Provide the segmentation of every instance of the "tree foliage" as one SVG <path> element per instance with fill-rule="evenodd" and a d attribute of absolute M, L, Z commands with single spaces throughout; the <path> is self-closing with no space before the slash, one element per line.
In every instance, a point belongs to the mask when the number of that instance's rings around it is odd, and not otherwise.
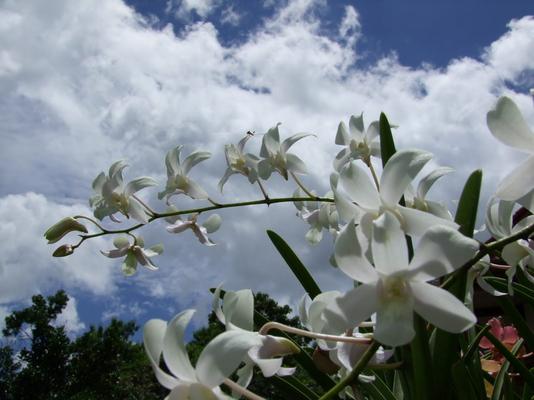
<path fill-rule="evenodd" d="M 67 305 L 68 297 L 64 291 L 59 292 L 46 298 L 40 295 L 33 296 L 31 306 L 19 311 L 15 311 L 6 318 L 6 326 L 3 332 L 4 336 L 12 338 L 11 344 L 0 348 L 0 400 L 35 400 L 66 399 L 70 400 L 117 399 L 145 400 L 162 398 L 165 392 L 156 381 L 142 346 L 130 341 L 137 328 L 134 322 L 125 322 L 113 319 L 107 327 L 92 327 L 78 338 L 71 340 L 66 333 L 65 328 L 56 324 L 56 318 Z"/>

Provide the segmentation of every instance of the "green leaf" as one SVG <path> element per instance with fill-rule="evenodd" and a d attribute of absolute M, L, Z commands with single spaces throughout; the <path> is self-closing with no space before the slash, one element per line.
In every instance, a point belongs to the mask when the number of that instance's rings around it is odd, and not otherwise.
<path fill-rule="evenodd" d="M 505 385 L 505 380 L 507 377 L 507 373 L 510 366 L 510 362 L 508 360 L 503 363 L 495 380 L 493 392 L 491 400 L 498 400 L 501 398 L 501 394 Z M 523 339 L 519 339 L 515 344 L 510 352 L 514 357 L 521 347 L 523 343 Z M 509 398 L 508 396 L 504 398 Z"/>
<path fill-rule="evenodd" d="M 374 382 L 365 385 L 373 388 L 369 391 L 373 394 L 373 400 L 376 399 L 393 400 L 397 400 L 395 395 L 383 380 L 376 374 L 374 374 L 375 378 Z"/>
<path fill-rule="evenodd" d="M 463 234 L 469 237 L 472 237 L 475 229 L 478 205 L 480 196 L 480 192 L 482 180 L 482 170 L 475 170 L 468 178 L 461 194 L 454 221 L 460 225 L 459 231 Z"/>
<path fill-rule="evenodd" d="M 468 360 L 473 356 L 476 355 L 478 356 L 478 345 L 480 341 L 484 335 L 486 331 L 490 329 L 490 325 L 485 325 L 478 333 L 475 338 L 471 341 L 467 350 L 463 356 L 462 359 L 464 362 Z"/>
<path fill-rule="evenodd" d="M 514 291 L 514 295 L 529 303 L 534 306 L 534 290 L 517 282 L 513 282 L 512 285 Z M 504 292 L 508 292 L 508 288 L 506 279 L 497 277 L 485 276 L 484 279 L 485 280 L 497 289 Z"/>
<path fill-rule="evenodd" d="M 314 400 L 320 397 L 305 385 L 301 383 L 298 379 L 292 376 L 280 377 L 274 376 L 272 380 L 273 385 L 280 389 L 280 391 L 285 393 L 289 396 L 286 398 L 297 399 Z"/>
<path fill-rule="evenodd" d="M 452 378 L 454 385 L 456 389 L 456 399 L 461 400 L 476 400 L 480 398 L 476 396 L 476 392 L 469 377 L 469 371 L 464 363 L 460 360 L 453 364 L 452 369 Z"/>
<path fill-rule="evenodd" d="M 382 114 L 381 112 L 379 121 L 380 133 L 380 142 L 382 163 L 384 167 L 387 162 L 396 151 L 396 149 L 393 138 L 390 125 L 386 116 L 383 112 Z"/>
<path fill-rule="evenodd" d="M 433 353 L 434 357 L 434 371 L 436 382 L 436 392 L 439 398 L 448 399 L 451 395 L 450 378 L 451 368 L 460 358 L 460 353 L 461 343 L 458 336 L 437 329 Z M 469 237 L 472 237 L 474 232 L 482 180 L 482 171 L 476 170 L 470 175 L 465 184 L 460 198 L 455 218 L 455 222 L 460 225 L 460 232 Z M 463 302 L 465 297 L 466 290 L 467 272 L 465 269 L 460 269 L 455 274 L 451 280 L 451 284 L 448 290 Z M 464 363 L 461 367 L 456 367 L 457 369 L 462 368 L 468 368 Z M 471 340 L 475 336 L 471 334 Z"/>
<path fill-rule="evenodd" d="M 414 325 L 416 332 L 416 334 L 410 345 L 413 369 L 414 389 L 414 399 L 418 399 L 425 400 L 431 398 L 433 391 L 432 387 L 433 381 L 432 372 L 432 368 L 429 345 L 428 336 L 426 329 L 426 323 L 417 313 L 414 317 Z"/>
<path fill-rule="evenodd" d="M 499 305 L 503 310 L 506 317 L 510 319 L 510 320 L 517 329 L 521 337 L 523 337 L 526 343 L 526 347 L 531 351 L 534 350 L 534 333 L 528 325 L 514 304 L 508 296 L 504 296 L 502 297 L 497 297 L 497 301 Z"/>
<path fill-rule="evenodd" d="M 270 239 L 278 251 L 310 297 L 312 299 L 321 293 L 321 290 L 307 269 L 290 247 L 278 234 L 271 230 L 267 230 L 267 233 Z"/>

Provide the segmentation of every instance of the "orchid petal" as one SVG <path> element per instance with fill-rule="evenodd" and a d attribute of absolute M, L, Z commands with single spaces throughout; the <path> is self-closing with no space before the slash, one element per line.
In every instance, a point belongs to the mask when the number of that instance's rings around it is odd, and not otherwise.
<path fill-rule="evenodd" d="M 229 323 L 244 330 L 252 331 L 254 326 L 253 316 L 254 312 L 254 298 L 251 289 L 245 289 L 234 292 L 226 292 L 223 303 L 223 313 L 225 317 L 226 325 Z"/>
<path fill-rule="evenodd" d="M 415 334 L 413 326 L 413 315 L 414 301 L 412 295 L 408 295 L 401 297 L 395 297 L 392 299 L 383 300 L 378 302 L 376 327 L 374 333 L 374 338 L 381 343 L 392 346 L 398 346 L 408 344 L 413 338 Z"/>
<path fill-rule="evenodd" d="M 189 309 L 178 314 L 168 323 L 163 342 L 163 357 L 170 372 L 180 379 L 190 381 L 196 381 L 195 370 L 191 364 L 184 342 L 185 332 L 186 328 L 196 310 Z"/>
<path fill-rule="evenodd" d="M 323 234 L 321 229 L 313 228 L 311 228 L 305 235 L 305 239 L 312 245 L 316 245 L 322 240 Z"/>
<path fill-rule="evenodd" d="M 193 224 L 193 222 L 189 221 L 184 221 L 180 219 L 181 220 L 178 220 L 173 224 L 166 227 L 166 230 L 170 233 L 180 233 L 185 231 L 186 230 L 191 228 Z"/>
<path fill-rule="evenodd" d="M 330 333 L 338 334 L 343 333 L 346 329 L 353 328 L 365 320 L 378 309 L 378 302 L 376 282 L 369 284 L 363 284 L 338 297 L 327 305 L 323 313 L 323 318 L 326 323 L 323 332 Z"/>
<path fill-rule="evenodd" d="M 335 259 L 338 266 L 342 271 L 354 280 L 364 283 L 369 283 L 376 282 L 378 277 L 377 273 L 365 256 L 364 252 L 356 234 L 354 220 L 351 220 L 338 236 L 335 243 L 334 249 Z"/>
<path fill-rule="evenodd" d="M 183 145 L 179 145 L 173 149 L 169 150 L 166 155 L 165 162 L 167 170 L 167 176 L 172 177 L 176 175 L 181 173 L 181 170 L 179 160 L 179 156 Z"/>
<path fill-rule="evenodd" d="M 434 226 L 425 232 L 420 241 L 410 264 L 410 274 L 412 278 L 418 281 L 428 281 L 452 273 L 473 257 L 479 248 L 477 241 L 465 236 L 456 230 L 445 226 Z"/>
<path fill-rule="evenodd" d="M 422 199 L 426 197 L 426 195 L 429 190 L 437 180 L 446 175 L 454 171 L 454 169 L 447 167 L 441 167 L 436 169 L 420 180 L 417 190 L 418 197 Z"/>
<path fill-rule="evenodd" d="M 379 122 L 377 121 L 373 121 L 368 127 L 366 132 L 366 136 L 368 144 L 378 137 L 380 132 L 379 126 Z M 374 144 L 374 146 L 379 148 L 380 146 L 381 145 L 377 142 L 369 144 L 371 148 Z"/>
<path fill-rule="evenodd" d="M 288 170 L 294 173 L 305 174 L 307 173 L 307 168 L 305 163 L 297 156 L 293 154 L 286 154 L 286 166 Z"/>
<path fill-rule="evenodd" d="M 131 276 L 136 273 L 137 267 L 137 260 L 136 256 L 132 252 L 128 252 L 124 261 L 121 267 L 122 271 L 125 276 Z"/>
<path fill-rule="evenodd" d="M 534 169 L 534 155 L 531 155 L 502 180 L 498 186 L 496 196 L 504 200 L 514 201 L 524 196 L 534 188 L 534 175 L 532 172 Z"/>
<path fill-rule="evenodd" d="M 454 229 L 458 229 L 458 224 L 453 221 L 441 218 L 429 213 L 415 209 L 399 206 L 395 209 L 401 214 L 403 221 L 403 228 L 406 233 L 410 235 L 420 236 L 424 234 L 424 232 L 433 226 L 438 225 L 447 226 Z"/>
<path fill-rule="evenodd" d="M 167 324 L 164 320 L 153 319 L 145 323 L 143 330 L 143 339 L 144 347 L 150 361 L 158 382 L 167 389 L 173 389 L 180 382 L 176 378 L 168 374 L 159 368 L 161 354 L 163 347 L 163 340 Z"/>
<path fill-rule="evenodd" d="M 192 167 L 201 162 L 210 158 L 211 157 L 211 153 L 210 152 L 202 151 L 197 151 L 190 154 L 190 155 L 185 158 L 182 164 L 183 174 L 186 175 L 188 174 Z"/>
<path fill-rule="evenodd" d="M 220 180 L 218 184 L 218 187 L 221 193 L 223 192 L 223 187 L 231 175 L 238 173 L 229 168 L 227 168 L 223 176 Z"/>
<path fill-rule="evenodd" d="M 440 203 L 428 200 L 426 200 L 426 204 L 428 209 L 428 212 L 440 218 L 447 220 L 452 220 L 452 216 L 450 212 L 446 206 Z"/>
<path fill-rule="evenodd" d="M 126 186 L 124 193 L 125 196 L 128 197 L 140 190 L 146 187 L 155 186 L 158 184 L 156 180 L 150 177 L 140 177 L 129 182 Z"/>
<path fill-rule="evenodd" d="M 200 199 L 198 200 L 206 199 L 209 197 L 206 191 L 199 185 L 195 182 L 193 180 L 189 179 L 187 187 L 186 194 L 190 197 L 194 199 Z"/>
<path fill-rule="evenodd" d="M 348 130 L 346 125 L 344 122 L 340 122 L 338 126 L 338 127 L 335 139 L 335 144 L 340 145 L 348 146 L 350 143 L 351 138 L 350 138 Z"/>
<path fill-rule="evenodd" d="M 101 193 L 103 184 L 106 182 L 106 177 L 104 173 L 105 172 L 101 172 L 94 180 L 92 184 L 92 187 L 95 192 L 100 193 Z"/>
<path fill-rule="evenodd" d="M 534 152 L 534 134 L 527 125 L 520 111 L 514 102 L 510 98 L 502 96 L 498 101 L 494 109 L 487 113 L 487 125 L 493 135 L 499 140 L 505 144 L 521 151 L 527 151 Z"/>
<path fill-rule="evenodd" d="M 413 292 L 414 300 L 414 308 L 417 313 L 432 324 L 441 329 L 449 332 L 458 333 L 462 332 L 474 325 L 477 320 L 475 315 L 459 300 L 453 295 L 447 291 L 440 288 L 424 282 L 418 282 L 412 281 L 410 284 Z"/>
<path fill-rule="evenodd" d="M 196 373 L 199 381 L 204 383 L 207 387 L 214 387 L 220 384 L 235 371 L 246 355 L 251 347 L 262 345 L 262 337 L 256 333 L 237 330 L 232 330 L 221 333 L 217 336 L 205 346 L 198 359 L 196 369 Z"/>
<path fill-rule="evenodd" d="M 144 224 L 148 223 L 149 217 L 146 210 L 142 204 L 137 200 L 134 198 L 130 198 L 128 204 L 128 212 L 129 216 L 130 216 L 139 222 L 143 224 Z"/>
<path fill-rule="evenodd" d="M 120 249 L 114 249 L 107 251 L 102 251 L 101 249 L 101 253 L 105 256 L 109 258 L 117 258 L 122 257 L 126 255 L 128 251 L 128 248 L 122 248 Z"/>
<path fill-rule="evenodd" d="M 267 133 L 263 136 L 262 145 L 260 151 L 260 156 L 264 158 L 268 158 L 272 154 L 277 153 L 280 149 L 280 145 L 279 128 L 278 130 L 279 123 L 276 126 L 269 129 Z"/>
<path fill-rule="evenodd" d="M 373 257 L 376 269 L 379 274 L 390 275 L 402 270 L 406 270 L 408 266 L 408 252 L 405 239 L 405 235 L 397 218 L 389 212 L 385 212 L 377 219 L 373 222 L 373 239 L 371 243 L 372 247 Z"/>
<path fill-rule="evenodd" d="M 361 142 L 363 139 L 364 126 L 363 117 L 363 112 L 361 115 L 357 117 L 353 115 L 353 116 L 350 117 L 349 123 L 349 127 L 352 138 L 356 139 Z"/>
<path fill-rule="evenodd" d="M 403 194 L 406 188 L 415 177 L 432 157 L 432 154 L 424 151 L 411 149 L 413 150 L 401 150 L 395 153 L 389 160 L 385 166 L 380 181 L 380 195 L 384 202 L 389 205 L 393 205 L 397 203 Z"/>
<path fill-rule="evenodd" d="M 357 165 L 356 162 L 350 162 L 343 170 L 340 175 L 341 182 L 349 197 L 361 207 L 372 210 L 377 209 L 379 204 L 380 204 L 379 195 L 371 180 L 364 170 Z"/>
<path fill-rule="evenodd" d="M 270 176 L 273 170 L 273 168 L 269 160 L 268 159 L 264 159 L 259 162 L 257 166 L 258 170 L 258 174 L 263 180 L 267 180 Z"/>
<path fill-rule="evenodd" d="M 280 147 L 283 153 L 286 153 L 289 148 L 298 141 L 306 137 L 311 136 L 316 136 L 312 134 L 302 133 L 297 133 L 285 139 L 282 143 Z"/>
<path fill-rule="evenodd" d="M 208 237 L 206 228 L 203 227 L 196 224 L 192 224 L 191 227 L 192 230 L 195 235 L 200 242 L 201 243 L 207 246 L 213 246 L 216 244 Z"/>
<path fill-rule="evenodd" d="M 189 387 L 189 391 L 188 396 L 182 400 L 218 400 L 218 396 L 216 396 L 214 392 L 209 388 L 199 383 L 191 383 Z"/>
<path fill-rule="evenodd" d="M 342 221 L 349 221 L 353 219 L 359 220 L 360 218 L 361 211 L 360 207 L 356 205 L 347 197 L 336 189 L 333 189 L 334 195 L 334 199 L 335 205 L 340 217 Z"/>

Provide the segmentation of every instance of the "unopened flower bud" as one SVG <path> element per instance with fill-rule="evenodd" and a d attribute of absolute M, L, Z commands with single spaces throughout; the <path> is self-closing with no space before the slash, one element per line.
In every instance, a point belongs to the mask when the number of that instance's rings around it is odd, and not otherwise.
<path fill-rule="evenodd" d="M 73 246 L 68 244 L 64 244 L 56 249 L 53 253 L 53 256 L 56 257 L 63 257 L 71 255 L 74 251 Z"/>
<path fill-rule="evenodd" d="M 87 228 L 81 223 L 73 217 L 66 217 L 55 224 L 46 231 L 44 235 L 47 240 L 49 245 L 58 241 L 69 232 L 77 231 L 85 233 L 88 233 Z"/>

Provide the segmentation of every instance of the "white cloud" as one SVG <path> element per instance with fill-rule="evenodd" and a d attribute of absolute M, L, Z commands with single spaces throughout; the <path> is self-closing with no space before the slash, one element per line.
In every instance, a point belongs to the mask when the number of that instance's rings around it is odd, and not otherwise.
<path fill-rule="evenodd" d="M 74 337 L 82 332 L 87 326 L 80 320 L 77 309 L 77 302 L 76 297 L 70 296 L 66 306 L 60 314 L 59 314 L 54 322 L 54 325 L 59 326 L 64 326 L 66 331 L 69 336 Z"/>
<path fill-rule="evenodd" d="M 357 11 L 352 5 L 346 5 L 345 8 L 345 12 L 339 28 L 339 33 L 340 37 L 346 40 L 350 41 L 351 44 L 355 43 L 359 38 L 361 34 L 361 26 L 359 13 Z"/>
<path fill-rule="evenodd" d="M 241 19 L 241 15 L 235 10 L 233 6 L 230 5 L 222 11 L 221 16 L 221 23 L 236 26 L 238 25 Z"/>
<path fill-rule="evenodd" d="M 367 124 L 385 110 L 391 122 L 401 126 L 395 131 L 398 147 L 421 147 L 436 153 L 436 164 L 456 166 L 458 173 L 432 189 L 455 198 L 470 170 L 484 168 L 486 196 L 515 161 L 517 154 L 494 141 L 485 125 L 485 114 L 502 92 L 514 97 L 530 123 L 534 122 L 531 98 L 506 87 L 506 81 L 522 81 L 533 67 L 534 19 L 526 18 L 510 23 L 508 33 L 487 48 L 481 60 L 466 58 L 453 60 L 445 69 L 426 65 L 415 70 L 402 65 L 392 54 L 364 70 L 354 67 L 358 43 L 326 36 L 314 11 L 328 4 L 324 1 L 298 0 L 289 2 L 241 44 L 226 48 L 218 39 L 218 32 L 211 23 L 193 23 L 176 35 L 170 26 L 158 31 L 118 0 L 95 3 L 90 0 L 45 3 L 37 1 L 6 1 L 0 14 L 0 91 L 0 135 L 9 146 L 0 147 L 0 216 L 4 222 L 0 229 L 0 237 L 6 245 L 0 256 L 0 301 L 18 301 L 46 287 L 63 284 L 105 294 L 113 290 L 118 265 L 98 255 L 98 249 L 107 247 L 104 240 L 86 244 L 72 258 L 52 259 L 41 233 L 60 217 L 87 210 L 77 204 L 89 196 L 91 179 L 117 159 L 126 158 L 131 162 L 131 176 L 154 175 L 164 184 L 164 153 L 171 147 L 184 142 L 187 152 L 199 147 L 213 151 L 214 158 L 194 168 L 192 175 L 222 202 L 214 187 L 224 169 L 223 143 L 236 142 L 247 129 L 261 133 L 280 120 L 284 137 L 297 131 L 316 132 L 317 138 L 297 143 L 293 150 L 309 163 L 312 174 L 303 180 L 320 192 L 326 191 L 332 156 L 339 151 L 333 140 L 338 122 L 363 111 Z M 151 227 L 144 236 L 149 243 L 165 242 L 167 252 L 156 261 L 162 269 L 153 275 L 142 269 L 131 285 L 151 295 L 175 298 L 183 307 L 209 303 L 206 288 L 225 281 L 231 290 L 247 286 L 297 299 L 301 291 L 269 243 L 263 230 L 271 226 L 289 240 L 327 289 L 339 284 L 341 275 L 328 266 L 329 239 L 317 249 L 308 249 L 303 238 L 306 227 L 294 218 L 291 205 L 221 213 L 226 223 L 215 236 L 218 247 L 206 249 L 187 233 L 172 236 Z M 261 196 L 237 175 L 226 185 L 224 201 Z M 348 7 L 339 25 L 339 35 L 358 35 L 360 23 L 356 9 Z M 218 2 L 172 2 L 172 10 L 184 4 L 199 15 L 209 12 Z M 267 186 L 272 193 L 290 194 L 294 188 L 277 178 Z M 259 134 L 251 143 L 251 152 L 261 139 Z M 43 195 L 20 194 L 35 190 Z"/>
<path fill-rule="evenodd" d="M 56 246 L 47 244 L 43 234 L 47 228 L 65 216 L 89 212 L 86 207 L 80 205 L 66 206 L 49 201 L 42 195 L 31 193 L 17 195 L 10 195 L 0 198 L 0 240 L 3 244 L 0 254 L 0 304 L 7 304 L 25 300 L 37 293 L 48 291 L 59 286 L 72 289 L 80 288 L 99 295 L 109 294 L 113 291 L 115 274 L 110 262 L 99 254 L 99 249 L 104 246 L 105 240 L 101 239 L 88 243 L 75 251 L 74 255 L 64 258 L 52 258 L 51 253 Z M 68 243 L 69 238 L 73 240 L 71 235 L 64 242 Z"/>
<path fill-rule="evenodd" d="M 210 14 L 211 14 L 216 7 L 220 4 L 220 0 L 168 0 L 166 6 L 166 13 L 173 13 L 176 18 L 181 19 L 187 20 L 191 18 L 193 12 L 202 18 L 206 18 Z"/>

